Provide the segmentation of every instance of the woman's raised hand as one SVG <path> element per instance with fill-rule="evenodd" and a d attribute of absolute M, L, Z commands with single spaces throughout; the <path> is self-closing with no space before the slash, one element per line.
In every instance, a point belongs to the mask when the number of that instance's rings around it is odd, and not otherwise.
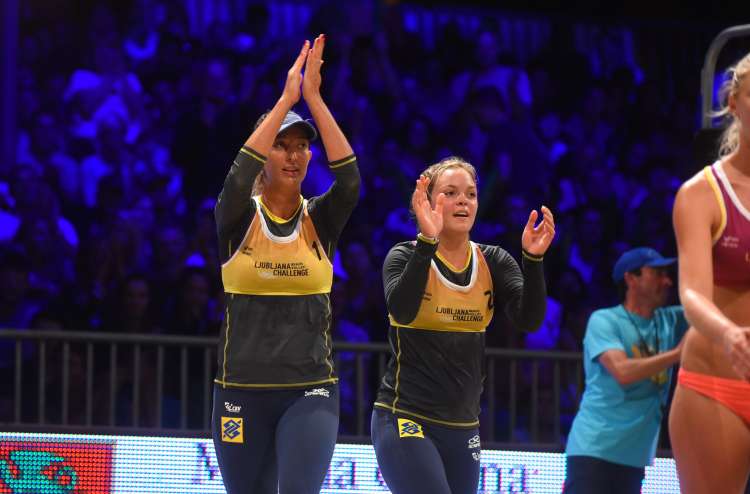
<path fill-rule="evenodd" d="M 441 193 L 436 197 L 434 210 L 427 195 L 427 188 L 431 180 L 422 174 L 416 182 L 415 190 L 412 197 L 412 207 L 418 223 L 419 231 L 427 237 L 438 238 L 443 228 L 443 210 L 444 194 Z"/>
<path fill-rule="evenodd" d="M 529 254 L 536 256 L 543 256 L 549 247 L 554 237 L 555 233 L 554 217 L 551 211 L 545 206 L 541 206 L 542 216 L 542 220 L 538 226 L 534 226 L 538 218 L 538 214 L 536 210 L 532 210 L 530 214 L 529 219 L 523 231 L 522 238 L 522 248 Z"/>
<path fill-rule="evenodd" d="M 304 78 L 302 84 L 302 94 L 305 101 L 309 102 L 314 99 L 320 98 L 320 89 L 322 80 L 321 73 L 321 68 L 323 64 L 322 56 L 325 44 L 325 35 L 321 33 L 314 41 L 313 45 L 308 54 L 305 67 Z"/>
<path fill-rule="evenodd" d="M 287 103 L 290 108 L 299 101 L 301 94 L 301 86 L 303 82 L 302 69 L 308 56 L 310 50 L 309 45 L 309 41 L 306 40 L 303 45 L 297 58 L 292 66 L 288 71 L 285 86 L 282 94 L 282 98 Z"/>

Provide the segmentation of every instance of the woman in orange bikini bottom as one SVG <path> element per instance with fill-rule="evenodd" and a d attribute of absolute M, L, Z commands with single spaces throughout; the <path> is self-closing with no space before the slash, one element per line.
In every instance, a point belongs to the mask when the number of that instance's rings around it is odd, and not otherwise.
<path fill-rule="evenodd" d="M 724 405 L 734 413 L 743 419 L 746 423 L 750 424 L 750 382 L 742 380 L 722 378 L 690 371 L 680 368 L 678 375 L 678 384 L 688 389 L 695 391 Z"/>

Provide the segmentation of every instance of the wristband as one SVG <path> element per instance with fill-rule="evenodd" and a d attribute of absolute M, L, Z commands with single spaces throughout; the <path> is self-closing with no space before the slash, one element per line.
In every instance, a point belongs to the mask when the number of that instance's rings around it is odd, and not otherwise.
<path fill-rule="evenodd" d="M 522 255 L 527 259 L 534 262 L 540 262 L 543 260 L 544 256 L 536 256 L 527 252 L 526 251 L 522 249 Z"/>
<path fill-rule="evenodd" d="M 422 241 L 433 245 L 438 243 L 438 238 L 425 236 L 420 231 L 417 236 L 418 239 Z"/>

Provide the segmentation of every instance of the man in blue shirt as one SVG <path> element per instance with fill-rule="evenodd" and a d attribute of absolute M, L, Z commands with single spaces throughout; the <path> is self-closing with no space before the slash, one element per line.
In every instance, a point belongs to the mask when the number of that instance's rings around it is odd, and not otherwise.
<path fill-rule="evenodd" d="M 679 361 L 682 338 L 688 327 L 681 306 L 664 307 L 673 283 L 667 272 L 667 267 L 675 262 L 676 258 L 665 258 L 653 249 L 642 247 L 624 252 L 613 268 L 613 279 L 618 285 L 623 302 L 617 306 L 595 311 L 589 319 L 583 343 L 583 354 L 586 385 L 582 400 L 568 437 L 565 494 L 640 493 L 646 465 L 650 464 L 654 457 L 671 377 L 671 367 Z"/>

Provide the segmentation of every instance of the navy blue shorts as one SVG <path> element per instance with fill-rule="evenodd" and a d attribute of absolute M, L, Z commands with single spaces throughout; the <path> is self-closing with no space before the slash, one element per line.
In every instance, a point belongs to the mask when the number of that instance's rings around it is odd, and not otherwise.
<path fill-rule="evenodd" d="M 339 396 L 337 384 L 311 389 L 287 390 L 243 390 L 224 388 L 215 384 L 212 420 L 212 436 L 224 484 L 228 494 L 252 493 L 257 494 L 295 494 L 318 493 L 327 472 L 337 439 L 339 416 Z"/>
<path fill-rule="evenodd" d="M 393 494 L 476 494 L 479 480 L 481 447 L 478 428 L 462 429 L 439 426 L 405 416 L 400 417 L 387 411 L 376 408 L 373 412 L 371 426 L 372 441 L 383 477 Z"/>
<path fill-rule="evenodd" d="M 642 482 L 645 475 L 645 467 L 640 468 L 613 463 L 598 458 L 586 456 L 566 456 L 566 478 L 563 493 L 568 494 L 640 494 Z"/>

